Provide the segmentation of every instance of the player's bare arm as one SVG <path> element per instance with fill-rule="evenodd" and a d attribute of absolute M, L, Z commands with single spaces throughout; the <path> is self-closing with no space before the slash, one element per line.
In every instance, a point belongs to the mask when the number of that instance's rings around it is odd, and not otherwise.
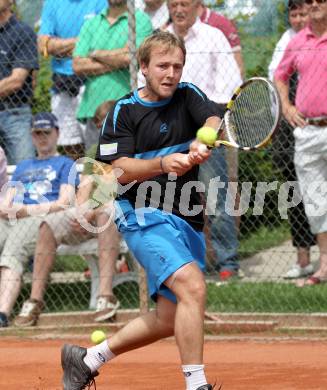
<path fill-rule="evenodd" d="M 138 182 L 142 182 L 148 179 L 167 173 L 174 172 L 179 176 L 184 174 L 192 168 L 193 164 L 187 159 L 185 154 L 179 153 L 174 153 L 169 155 L 148 160 L 137 159 L 124 157 L 115 160 L 112 164 L 115 169 L 120 169 L 124 172 L 117 180 L 122 184 L 130 183 L 135 180 Z"/>
<path fill-rule="evenodd" d="M 300 113 L 294 105 L 290 102 L 289 97 L 289 84 L 281 80 L 275 80 L 275 84 L 278 90 L 281 99 L 282 105 L 283 114 L 286 120 L 290 123 L 292 127 L 299 127 L 303 128 L 307 125 L 306 121 L 302 113 Z"/>

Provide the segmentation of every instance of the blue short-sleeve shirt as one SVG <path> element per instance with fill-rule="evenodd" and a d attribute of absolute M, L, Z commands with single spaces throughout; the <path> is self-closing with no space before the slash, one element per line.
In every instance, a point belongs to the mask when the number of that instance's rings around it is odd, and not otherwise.
<path fill-rule="evenodd" d="M 64 38 L 72 38 L 78 36 L 84 22 L 89 19 L 100 13 L 103 9 L 107 7 L 107 0 L 46 0 L 42 11 L 39 35 L 46 35 Z M 67 75 L 71 75 L 73 74 L 71 58 L 52 58 L 52 72 Z"/>
<path fill-rule="evenodd" d="M 40 159 L 34 158 L 21 161 L 17 166 L 13 174 L 11 182 L 10 181 L 9 185 L 17 188 L 17 194 L 14 200 L 15 203 L 32 204 L 37 204 L 54 201 L 58 199 L 61 185 L 66 184 L 70 184 L 74 186 L 78 186 L 78 180 L 73 159 L 63 156 L 54 156 L 46 159 Z"/>

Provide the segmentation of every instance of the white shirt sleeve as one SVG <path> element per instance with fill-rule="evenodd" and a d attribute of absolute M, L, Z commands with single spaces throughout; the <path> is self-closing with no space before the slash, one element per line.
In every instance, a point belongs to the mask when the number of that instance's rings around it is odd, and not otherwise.
<path fill-rule="evenodd" d="M 213 60 L 215 64 L 215 72 L 216 76 L 214 80 L 215 82 L 215 97 L 213 100 L 219 103 L 227 103 L 232 96 L 236 88 L 242 84 L 242 79 L 239 68 L 234 57 L 233 50 L 224 34 L 219 29 L 214 29 L 216 33 L 216 38 L 211 41 L 214 45 L 213 50 Z"/>
<path fill-rule="evenodd" d="M 282 36 L 276 45 L 275 50 L 274 50 L 271 62 L 269 65 L 268 70 L 268 76 L 271 81 L 275 80 L 274 79 L 274 73 L 282 59 L 286 48 L 288 44 L 292 37 L 296 34 L 294 30 L 292 29 L 288 29 Z"/>

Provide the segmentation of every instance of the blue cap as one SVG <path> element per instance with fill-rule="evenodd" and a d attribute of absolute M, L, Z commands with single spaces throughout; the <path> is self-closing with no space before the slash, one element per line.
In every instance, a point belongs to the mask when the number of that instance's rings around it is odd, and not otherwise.
<path fill-rule="evenodd" d="M 53 130 L 51 129 L 55 128 L 59 129 L 58 121 L 55 115 L 49 112 L 42 112 L 35 115 L 34 114 L 33 121 L 31 131 L 43 130 L 48 131 Z"/>

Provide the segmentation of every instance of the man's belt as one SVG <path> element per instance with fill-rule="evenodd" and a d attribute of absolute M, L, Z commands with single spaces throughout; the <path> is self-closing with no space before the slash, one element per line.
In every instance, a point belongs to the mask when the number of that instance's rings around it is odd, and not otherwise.
<path fill-rule="evenodd" d="M 319 127 L 323 127 L 327 126 L 327 116 L 323 116 L 325 117 L 308 118 L 306 120 L 309 125 L 317 126 Z"/>

